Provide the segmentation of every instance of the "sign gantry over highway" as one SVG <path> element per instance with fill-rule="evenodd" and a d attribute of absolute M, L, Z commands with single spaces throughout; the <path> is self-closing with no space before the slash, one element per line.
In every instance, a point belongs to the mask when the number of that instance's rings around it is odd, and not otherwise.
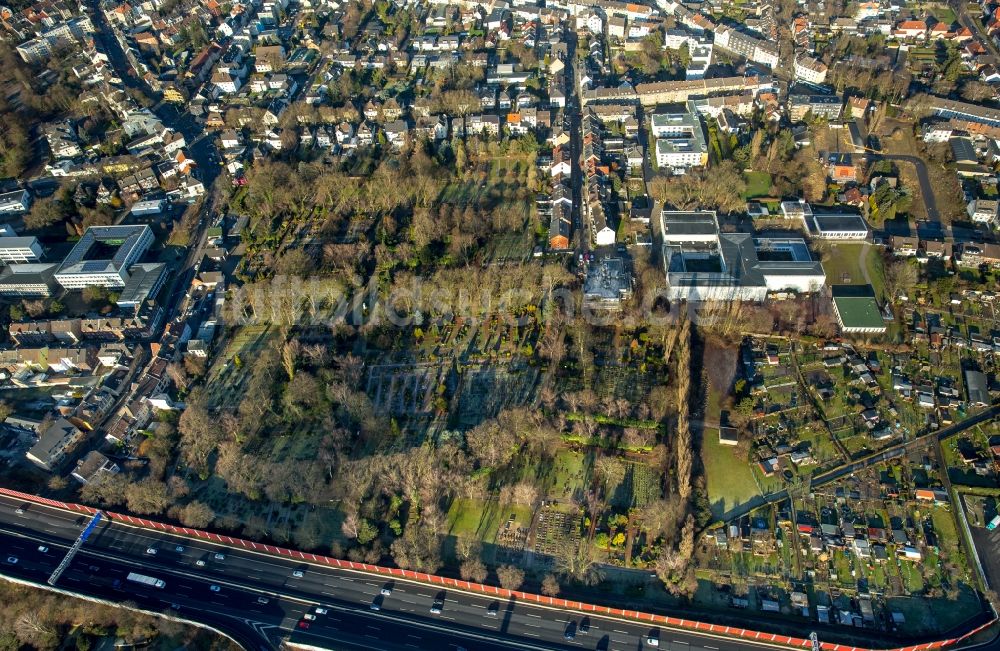
<path fill-rule="evenodd" d="M 103 512 L 97 511 L 71 547 L 61 562 L 50 576 L 47 582 L 50 586 L 54 586 L 61 575 L 69 565 L 81 547 L 91 534 L 103 517 Z"/>

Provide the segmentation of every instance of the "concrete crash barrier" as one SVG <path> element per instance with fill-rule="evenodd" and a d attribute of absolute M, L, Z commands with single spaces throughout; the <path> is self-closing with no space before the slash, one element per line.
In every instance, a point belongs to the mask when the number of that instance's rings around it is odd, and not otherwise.
<path fill-rule="evenodd" d="M 638 611 L 621 609 L 530 593 L 408 570 L 354 562 L 255 542 L 233 537 L 102 510 L 110 520 L 132 526 L 155 530 L 300 561 L 391 578 L 398 578 L 475 593 L 526 602 L 549 607 L 620 618 L 680 630 L 692 631 L 769 645 L 812 649 L 812 640 L 763 632 L 750 629 L 726 626 Z M 877 649 L 825 642 L 820 643 L 821 651 L 929 651 L 952 646 L 987 628 L 998 620 L 994 619 L 956 638 L 951 638 L 905 647 Z M 59 501 L 0 487 L 0 494 L 63 510 L 92 516 L 98 509 L 78 504 Z"/>

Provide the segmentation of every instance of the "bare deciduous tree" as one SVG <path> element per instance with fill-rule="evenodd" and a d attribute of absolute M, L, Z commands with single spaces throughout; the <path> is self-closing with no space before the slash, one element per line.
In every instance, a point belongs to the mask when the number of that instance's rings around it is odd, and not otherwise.
<path fill-rule="evenodd" d="M 558 595 L 560 591 L 560 585 L 557 578 L 552 574 L 547 574 L 543 579 L 541 586 L 541 593 L 547 596 L 554 597 Z"/>
<path fill-rule="evenodd" d="M 502 565 L 496 570 L 499 581 L 503 588 L 516 591 L 521 587 L 524 581 L 524 573 L 521 569 L 511 565 Z"/>
<path fill-rule="evenodd" d="M 461 577 L 465 580 L 480 583 L 485 581 L 488 573 L 485 565 L 479 558 L 471 558 L 461 563 L 459 570 Z"/>

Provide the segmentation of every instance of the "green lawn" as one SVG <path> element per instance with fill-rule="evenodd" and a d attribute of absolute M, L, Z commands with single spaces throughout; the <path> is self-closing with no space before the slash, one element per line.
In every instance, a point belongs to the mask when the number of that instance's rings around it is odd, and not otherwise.
<path fill-rule="evenodd" d="M 979 611 L 979 604 L 975 593 L 964 587 L 958 591 L 957 599 L 933 598 L 892 597 L 886 600 L 889 610 L 901 612 L 906 619 L 904 630 L 911 635 L 938 633 L 949 630 L 974 616 Z"/>
<path fill-rule="evenodd" d="M 576 499 L 581 499 L 591 483 L 593 459 L 589 458 L 580 452 L 571 450 L 562 450 L 556 454 L 553 464 L 549 467 L 529 466 L 525 468 L 521 478 L 525 481 L 539 481 L 544 490 L 545 497 L 562 501 Z"/>
<path fill-rule="evenodd" d="M 833 244 L 823 262 L 828 284 L 866 284 L 865 273 L 866 269 L 877 298 L 881 301 L 884 283 L 882 262 L 877 250 L 867 244 L 855 242 Z"/>
<path fill-rule="evenodd" d="M 829 284 L 864 284 L 864 276 L 863 271 L 859 265 L 859 257 L 864 244 L 856 243 L 844 243 L 831 246 L 831 251 L 823 263 Z"/>
<path fill-rule="evenodd" d="M 748 199 L 771 196 L 771 175 L 765 172 L 755 171 L 746 173 L 746 179 L 747 187 L 743 197 Z"/>
<path fill-rule="evenodd" d="M 515 505 L 501 506 L 496 500 L 487 502 L 466 498 L 458 498 L 452 504 L 448 513 L 449 533 L 454 536 L 471 535 L 485 541 L 490 542 L 494 540 L 499 527 L 511 514 L 515 514 L 515 519 L 523 526 L 529 526 L 532 519 L 532 511 L 526 507 Z"/>
<path fill-rule="evenodd" d="M 954 11 L 944 3 L 930 7 L 931 14 L 940 21 L 949 24 L 956 22 L 956 15 Z"/>
<path fill-rule="evenodd" d="M 718 430 L 713 428 L 705 428 L 702 446 L 702 456 L 706 474 L 708 493 L 714 517 L 721 519 L 724 513 L 760 495 L 748 463 L 739 457 L 732 447 L 720 445 L 718 441 Z"/>
<path fill-rule="evenodd" d="M 961 550 L 959 536 L 953 515 L 950 510 L 940 507 L 934 507 L 931 512 L 931 517 L 934 529 L 938 537 L 938 545 L 943 555 L 947 554 L 950 560 L 960 567 L 965 568 L 965 557 Z"/>
<path fill-rule="evenodd" d="M 876 295 L 881 300 L 884 290 L 884 265 L 879 250 L 872 246 L 868 246 L 868 254 L 865 263 Z"/>

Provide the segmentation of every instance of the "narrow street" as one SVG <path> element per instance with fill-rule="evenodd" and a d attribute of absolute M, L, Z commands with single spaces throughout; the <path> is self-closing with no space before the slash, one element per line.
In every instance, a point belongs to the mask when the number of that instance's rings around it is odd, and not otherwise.
<path fill-rule="evenodd" d="M 172 264 L 171 277 L 168 283 L 168 297 L 164 305 L 164 316 L 160 330 L 154 336 L 155 340 L 167 324 L 181 313 L 186 291 L 195 273 L 194 268 L 202 257 L 207 237 L 207 225 L 213 221 L 213 189 L 216 181 L 226 182 L 220 178 L 221 170 L 213 137 L 207 137 L 203 129 L 190 114 L 180 112 L 175 106 L 161 103 L 156 107 L 156 115 L 164 125 L 183 134 L 188 144 L 184 150 L 197 162 L 197 175 L 207 190 L 199 211 L 198 227 L 192 238 L 192 245 L 188 248 L 186 257 Z M 134 89 L 148 96 L 148 88 L 135 75 L 112 28 L 106 19 L 97 2 L 92 2 L 87 7 L 97 31 L 95 36 L 117 75 L 128 88 Z"/>
<path fill-rule="evenodd" d="M 570 32 L 568 37 L 567 68 L 566 73 L 569 78 L 566 101 L 566 114 L 569 118 L 570 148 L 572 170 L 571 175 L 571 184 L 573 207 L 573 238 L 577 255 L 588 252 L 590 243 L 589 228 L 585 212 L 583 184 L 584 178 L 581 162 L 582 152 L 582 107 L 579 83 L 577 52 L 578 40 L 575 33 Z"/>
<path fill-rule="evenodd" d="M 955 13 L 960 24 L 965 27 L 969 28 L 984 45 L 993 57 L 1000 58 L 1000 50 L 989 37 L 984 28 L 980 20 L 969 15 L 966 4 L 960 1 L 956 0 L 948 3 Z"/>
<path fill-rule="evenodd" d="M 187 145 L 185 149 L 189 156 L 195 160 L 199 174 L 199 178 L 207 190 L 211 187 L 221 170 L 217 160 L 214 138 L 204 137 L 204 129 L 193 118 L 190 114 L 182 113 L 173 105 L 161 103 L 153 106 L 155 115 L 168 127 L 184 135 Z M 135 76 L 135 72 L 127 59 L 113 30 L 100 8 L 99 3 L 95 1 L 87 5 L 88 12 L 97 31 L 95 37 L 106 54 L 113 69 L 126 87 L 140 92 L 154 101 L 158 98 L 149 97 L 149 88 Z"/>

